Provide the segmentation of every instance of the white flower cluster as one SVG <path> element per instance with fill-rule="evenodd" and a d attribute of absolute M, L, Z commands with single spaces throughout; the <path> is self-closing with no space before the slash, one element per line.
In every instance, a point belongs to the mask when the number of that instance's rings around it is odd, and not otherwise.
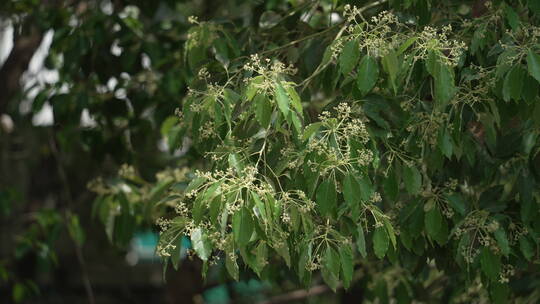
<path fill-rule="evenodd" d="M 160 229 L 161 232 L 165 231 L 168 229 L 169 229 L 172 224 L 172 220 L 163 218 L 164 217 L 161 217 L 156 220 L 156 225 L 158 225 Z"/>
<path fill-rule="evenodd" d="M 244 82 L 255 89 L 257 93 L 265 94 L 269 96 L 273 94 L 274 89 L 279 78 L 283 75 L 294 75 L 298 70 L 292 65 L 286 65 L 279 61 L 266 58 L 264 60 L 260 58 L 258 54 L 254 54 L 250 56 L 250 60 L 243 67 L 244 70 L 258 75 L 259 76 L 248 77 L 244 79 Z"/>
<path fill-rule="evenodd" d="M 504 284 L 509 282 L 509 278 L 515 275 L 515 270 L 513 266 L 509 264 L 505 264 L 503 268 L 499 274 L 499 283 Z"/>
<path fill-rule="evenodd" d="M 368 142 L 370 137 L 365 125 L 361 119 L 351 117 L 353 112 L 350 106 L 346 103 L 341 103 L 335 109 L 337 114 L 333 115 L 328 111 L 324 111 L 318 116 L 323 127 L 319 136 L 312 137 L 308 145 L 307 153 L 314 152 L 325 159 L 324 161 L 314 161 L 308 160 L 307 164 L 313 172 L 320 172 L 323 176 L 335 170 L 348 170 L 354 163 L 364 167 L 370 165 L 373 161 L 373 152 L 368 149 L 362 148 L 360 149 L 351 147 L 351 141 L 355 141 L 364 146 Z"/>
<path fill-rule="evenodd" d="M 417 36 L 414 59 L 415 62 L 420 59 L 425 60 L 431 52 L 435 53 L 441 62 L 452 67 L 457 66 L 459 60 L 461 56 L 467 48 L 465 43 L 454 39 L 450 39 L 450 35 L 452 32 L 452 27 L 450 24 L 439 29 L 428 26 L 424 27 L 423 31 Z"/>
<path fill-rule="evenodd" d="M 158 244 L 156 248 L 156 254 L 161 257 L 170 257 L 171 255 L 171 251 L 175 249 L 177 245 L 173 245 L 169 243 L 170 244 Z"/>
<path fill-rule="evenodd" d="M 344 14 L 347 20 L 351 23 L 347 28 L 349 35 L 346 39 L 349 40 L 356 40 L 359 44 L 359 48 L 366 50 L 367 54 L 373 57 L 384 57 L 390 51 L 396 48 L 404 38 L 404 35 L 398 32 L 397 29 L 404 26 L 393 13 L 386 11 L 381 12 L 379 15 L 372 17 L 370 23 L 366 22 L 361 24 L 357 23 L 357 17 L 363 18 L 359 9 L 355 7 L 346 6 L 345 9 Z"/>

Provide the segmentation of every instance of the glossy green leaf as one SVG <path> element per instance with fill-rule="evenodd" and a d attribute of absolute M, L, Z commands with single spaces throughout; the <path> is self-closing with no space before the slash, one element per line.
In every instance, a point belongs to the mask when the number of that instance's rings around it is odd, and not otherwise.
<path fill-rule="evenodd" d="M 291 257 L 289 249 L 289 247 L 286 241 L 284 243 L 283 241 L 281 242 L 276 244 L 274 248 L 279 255 L 283 258 L 287 266 L 290 267 L 291 265 Z"/>
<path fill-rule="evenodd" d="M 281 84 L 282 83 L 277 83 L 274 90 L 276 102 L 277 102 L 278 107 L 282 113 L 284 117 L 288 117 L 288 116 L 290 109 L 290 101 L 288 96 L 285 90 Z"/>
<path fill-rule="evenodd" d="M 255 256 L 254 271 L 260 276 L 264 268 L 268 263 L 268 247 L 264 241 L 261 241 L 256 248 L 255 252 Z"/>
<path fill-rule="evenodd" d="M 396 175 L 395 169 L 392 167 L 389 171 L 387 175 L 385 177 L 383 181 L 383 186 L 384 194 L 391 200 L 395 200 L 397 197 L 399 190 L 398 178 Z"/>
<path fill-rule="evenodd" d="M 363 225 L 358 225 L 357 232 L 358 230 L 358 236 L 356 244 L 360 253 L 364 258 L 367 257 L 366 245 L 365 238 L 364 230 L 362 226 Z"/>
<path fill-rule="evenodd" d="M 335 185 L 333 180 L 329 179 L 324 179 L 319 186 L 317 190 L 316 197 L 316 201 L 319 212 L 323 215 L 327 216 L 333 213 L 337 206 L 337 195 Z"/>
<path fill-rule="evenodd" d="M 361 199 L 361 194 L 360 185 L 357 180 L 353 173 L 349 173 L 344 176 L 343 182 L 342 180 L 343 190 L 343 195 L 348 205 L 352 207 L 353 206 L 359 204 Z"/>
<path fill-rule="evenodd" d="M 343 276 L 343 283 L 345 288 L 347 289 L 349 288 L 353 278 L 354 267 L 353 260 L 353 256 L 352 249 L 350 244 L 344 244 L 339 247 L 339 252 L 341 265 Z"/>
<path fill-rule="evenodd" d="M 422 178 L 420 173 L 416 167 L 414 166 L 403 166 L 403 179 L 407 192 L 411 194 L 416 194 L 421 190 L 422 182 Z"/>
<path fill-rule="evenodd" d="M 503 97 L 505 101 L 509 101 L 512 99 L 518 101 L 521 97 L 521 92 L 523 87 L 524 73 L 522 69 L 519 65 L 516 65 L 507 73 L 504 79 L 503 88 Z"/>
<path fill-rule="evenodd" d="M 435 239 L 440 231 L 442 227 L 442 222 L 443 220 L 442 215 L 438 207 L 437 206 L 433 206 L 430 210 L 425 213 L 425 229 L 427 233 L 431 238 Z"/>
<path fill-rule="evenodd" d="M 324 260 L 324 266 L 332 273 L 337 277 L 339 277 L 341 266 L 341 262 L 339 253 L 333 247 L 329 246 L 327 246 L 325 251 Z"/>
<path fill-rule="evenodd" d="M 509 5 L 504 5 L 504 10 L 506 17 L 507 20 L 512 29 L 512 30 L 516 31 L 519 30 L 520 24 L 519 16 L 518 15 L 514 9 Z"/>
<path fill-rule="evenodd" d="M 233 243 L 230 239 L 226 248 L 225 261 L 225 266 L 229 274 L 233 279 L 238 281 L 239 279 L 239 267 L 237 263 L 237 256 L 234 249 Z"/>
<path fill-rule="evenodd" d="M 389 237 L 392 244 L 395 249 L 397 245 L 397 242 L 395 232 L 393 227 L 391 223 L 388 219 L 384 218 L 383 221 Z"/>
<path fill-rule="evenodd" d="M 373 234 L 373 247 L 375 255 L 380 259 L 381 259 L 385 256 L 387 251 L 388 251 L 390 241 L 386 230 L 385 227 L 376 227 Z"/>
<path fill-rule="evenodd" d="M 85 233 L 81 226 L 79 219 L 79 217 L 75 214 L 69 214 L 68 218 L 67 219 L 67 226 L 70 237 L 74 240 L 77 245 L 77 246 L 81 246 L 84 244 L 85 238 Z"/>
<path fill-rule="evenodd" d="M 540 83 L 540 55 L 532 50 L 533 49 L 529 49 L 527 57 L 527 65 L 529 74 L 533 77 Z"/>
<path fill-rule="evenodd" d="M 372 57 L 367 55 L 362 58 L 358 69 L 357 82 L 357 86 L 359 90 L 362 94 L 366 94 L 372 90 L 376 83 L 379 76 L 379 69 L 377 61 Z"/>
<path fill-rule="evenodd" d="M 535 254 L 535 250 L 533 246 L 529 240 L 524 236 L 522 236 L 519 240 L 519 246 L 522 253 L 526 260 L 531 261 Z"/>
<path fill-rule="evenodd" d="M 337 276 L 332 272 L 325 266 L 324 265 L 321 269 L 321 274 L 324 281 L 334 292 L 336 291 L 339 285 L 339 277 Z"/>
<path fill-rule="evenodd" d="M 382 64 L 384 69 L 389 76 L 390 82 L 391 87 L 393 88 L 394 94 L 397 93 L 397 80 L 399 69 L 399 64 L 397 56 L 395 52 L 390 52 L 387 54 L 382 59 Z"/>
<path fill-rule="evenodd" d="M 238 244 L 238 246 L 243 246 L 247 245 L 250 240 L 254 230 L 254 225 L 253 220 L 249 211 L 244 207 L 243 207 L 233 215 L 233 231 L 235 240 Z"/>
<path fill-rule="evenodd" d="M 288 84 L 285 88 L 288 95 L 290 97 L 291 103 L 293 107 L 300 116 L 303 112 L 303 108 L 300 96 L 298 94 L 293 86 L 289 85 Z"/>
<path fill-rule="evenodd" d="M 196 228 L 192 230 L 191 235 L 191 240 L 193 248 L 200 259 L 204 261 L 207 261 L 210 256 L 211 252 L 211 244 L 206 235 L 201 228 Z"/>
<path fill-rule="evenodd" d="M 360 46 L 356 40 L 351 40 L 346 43 L 343 47 L 341 54 L 339 58 L 339 64 L 342 74 L 346 75 L 350 73 L 354 68 L 359 60 L 360 54 Z"/>
<path fill-rule="evenodd" d="M 487 247 L 483 247 L 481 251 L 480 258 L 481 268 L 484 273 L 490 280 L 494 281 L 498 281 L 499 277 L 499 273 L 501 269 L 501 264 L 500 257 L 496 255 Z"/>
<path fill-rule="evenodd" d="M 467 211 L 466 208 L 464 200 L 461 194 L 457 193 L 452 193 L 450 194 L 446 194 L 445 197 L 448 202 L 453 209 L 458 213 L 461 215 L 465 215 Z"/>
<path fill-rule="evenodd" d="M 447 158 L 451 158 L 453 151 L 453 146 L 451 137 L 449 132 L 445 129 L 444 129 L 439 133 L 438 142 L 438 146 L 441 151 Z"/>
<path fill-rule="evenodd" d="M 272 106 L 270 102 L 266 96 L 261 94 L 257 94 L 253 100 L 253 102 L 255 109 L 255 117 L 262 127 L 266 128 L 268 127 L 271 120 L 272 110 Z"/>
<path fill-rule="evenodd" d="M 418 40 L 418 37 L 415 36 L 408 39 L 399 47 L 396 53 L 397 56 L 399 56 L 402 54 L 412 45 Z"/>
<path fill-rule="evenodd" d="M 374 191 L 373 186 L 370 179 L 367 175 L 361 175 L 357 177 L 358 184 L 360 185 L 360 193 L 363 201 L 368 201 L 370 200 L 372 196 Z"/>
<path fill-rule="evenodd" d="M 321 122 L 316 122 L 309 125 L 305 128 L 302 136 L 302 140 L 307 140 L 321 128 L 322 124 Z"/>
<path fill-rule="evenodd" d="M 494 235 L 497 242 L 498 247 L 500 248 L 501 252 L 504 256 L 508 256 L 510 253 L 510 247 L 509 242 L 504 229 L 500 228 L 494 232 Z"/>
<path fill-rule="evenodd" d="M 438 53 L 434 52 L 430 52 L 427 59 L 426 66 L 429 73 L 433 76 L 434 80 L 434 98 L 436 102 L 436 107 L 440 110 L 444 110 L 446 106 L 454 96 L 457 90 L 454 83 L 454 74 L 451 67 L 440 61 Z"/>

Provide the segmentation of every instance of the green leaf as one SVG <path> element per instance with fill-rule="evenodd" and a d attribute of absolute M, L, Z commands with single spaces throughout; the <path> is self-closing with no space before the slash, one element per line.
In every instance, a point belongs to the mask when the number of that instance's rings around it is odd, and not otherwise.
<path fill-rule="evenodd" d="M 362 225 L 360 223 L 358 226 L 358 236 L 356 244 L 361 255 L 365 258 L 367 255 L 365 239 L 365 236 Z"/>
<path fill-rule="evenodd" d="M 433 51 L 429 53 L 428 58 L 426 62 L 426 67 L 429 73 L 433 76 L 434 80 L 434 97 L 436 102 L 436 106 L 439 110 L 443 110 L 455 94 L 457 90 L 455 87 L 453 70 L 448 66 L 440 61 L 439 57 L 444 55 Z"/>
<path fill-rule="evenodd" d="M 500 257 L 496 255 L 487 247 L 483 247 L 480 257 L 481 268 L 485 275 L 492 281 L 498 281 L 499 277 L 499 274 L 501 266 Z"/>
<path fill-rule="evenodd" d="M 453 146 L 450 134 L 447 130 L 446 127 L 439 132 L 438 142 L 438 146 L 441 151 L 446 157 L 450 159 L 452 155 L 453 150 Z"/>
<path fill-rule="evenodd" d="M 394 248 L 395 249 L 397 245 L 397 241 L 396 239 L 395 232 L 392 225 L 388 219 L 384 217 L 383 221 L 389 237 Z"/>
<path fill-rule="evenodd" d="M 382 259 L 385 255 L 389 247 L 389 240 L 387 232 L 385 228 L 386 227 L 376 227 L 373 236 L 373 246 L 375 255 L 380 259 Z"/>
<path fill-rule="evenodd" d="M 26 287 L 21 283 L 17 283 L 13 286 L 12 293 L 12 298 L 15 303 L 19 303 L 23 301 L 26 296 Z"/>
<path fill-rule="evenodd" d="M 200 227 L 192 230 L 191 235 L 191 240 L 193 248 L 201 260 L 206 261 L 207 261 L 210 256 L 211 252 L 211 244 L 207 237 L 203 232 L 201 228 Z"/>
<path fill-rule="evenodd" d="M 396 171 L 394 168 L 391 168 L 383 181 L 383 186 L 384 194 L 391 200 L 395 200 L 397 197 L 399 190 L 399 185 L 397 180 Z"/>
<path fill-rule="evenodd" d="M 512 99 L 518 101 L 521 97 L 521 92 L 523 87 L 524 73 L 520 66 L 516 64 L 506 75 L 503 84 L 503 98 L 505 101 L 509 101 Z"/>
<path fill-rule="evenodd" d="M 414 166 L 410 166 L 405 165 L 403 168 L 403 181 L 404 181 L 407 192 L 413 195 L 418 193 L 421 189 L 422 183 L 422 178 L 420 173 L 416 167 Z"/>
<path fill-rule="evenodd" d="M 229 166 L 235 169 L 237 173 L 238 173 L 242 172 L 245 167 L 241 159 L 240 155 L 234 152 L 232 153 L 230 153 L 228 157 L 228 162 Z"/>
<path fill-rule="evenodd" d="M 255 271 L 260 278 L 261 274 L 261 273 L 264 268 L 268 263 L 267 261 L 268 257 L 268 248 L 265 241 L 260 241 L 258 245 L 255 252 L 255 262 L 253 266 Z"/>
<path fill-rule="evenodd" d="M 315 133 L 319 130 L 322 125 L 322 123 L 320 122 L 316 122 L 309 125 L 305 128 L 303 133 L 302 140 L 306 140 L 308 139 Z"/>
<path fill-rule="evenodd" d="M 354 68 L 357 63 L 360 56 L 360 50 L 358 42 L 355 40 L 351 40 L 345 44 L 342 50 L 341 54 L 339 58 L 339 63 L 340 69 L 343 75 L 348 75 Z"/>
<path fill-rule="evenodd" d="M 236 260 L 237 260 L 237 256 L 234 249 L 234 244 L 230 238 L 228 238 L 225 255 L 225 265 L 227 270 L 229 274 L 234 280 L 238 281 L 239 279 L 239 267 Z"/>
<path fill-rule="evenodd" d="M 287 118 L 290 110 L 290 106 L 289 105 L 290 103 L 289 98 L 281 83 L 277 82 L 275 88 L 275 97 L 278 107 L 282 113 L 283 117 Z"/>
<path fill-rule="evenodd" d="M 285 88 L 288 95 L 289 96 L 293 107 L 299 115 L 302 115 L 303 111 L 303 109 L 300 97 L 296 91 L 295 88 L 290 85 L 286 85 Z"/>
<path fill-rule="evenodd" d="M 466 207 L 463 198 L 460 194 L 456 193 L 451 193 L 453 194 L 446 194 L 445 197 L 447 201 L 453 209 L 461 215 L 465 215 L 467 211 L 466 212 Z"/>
<path fill-rule="evenodd" d="M 197 177 L 190 182 L 184 191 L 186 193 L 188 193 L 194 190 L 197 190 L 206 180 L 206 178 L 202 177 Z"/>
<path fill-rule="evenodd" d="M 522 99 L 531 105 L 534 104 L 538 95 L 539 87 L 540 89 L 540 84 L 536 79 L 529 75 L 526 75 L 525 79 L 524 77 L 524 82 L 522 92 Z"/>
<path fill-rule="evenodd" d="M 515 31 L 519 30 L 520 24 L 519 16 L 518 15 L 515 11 L 510 5 L 505 5 L 504 8 L 505 14 L 508 21 L 508 23 L 511 27 L 513 31 Z"/>
<path fill-rule="evenodd" d="M 289 114 L 289 116 L 287 120 L 290 124 L 291 122 L 294 127 L 297 135 L 299 135 L 302 131 L 302 125 L 300 119 L 298 118 L 298 114 L 292 111 L 290 111 Z"/>
<path fill-rule="evenodd" d="M 490 286 L 490 294 L 492 302 L 492 303 L 497 304 L 504 304 L 508 303 L 508 299 L 510 291 L 509 288 L 508 284 L 502 284 L 498 282 L 491 282 L 489 286 Z"/>
<path fill-rule="evenodd" d="M 338 253 L 332 246 L 327 246 L 326 249 L 324 259 L 324 266 L 333 274 L 337 277 L 339 278 L 340 270 L 341 263 L 339 254 Z"/>
<path fill-rule="evenodd" d="M 350 244 L 346 244 L 339 246 L 339 253 L 340 257 L 343 276 L 343 284 L 346 290 L 347 289 L 348 289 L 352 280 L 353 276 L 354 269 L 353 260 L 353 256 L 352 249 Z"/>
<path fill-rule="evenodd" d="M 417 37 L 412 37 L 408 39 L 398 48 L 398 49 L 396 53 L 397 56 L 399 56 L 413 44 L 419 38 Z"/>
<path fill-rule="evenodd" d="M 500 228 L 494 232 L 494 235 L 498 245 L 501 251 L 504 256 L 508 256 L 510 252 L 510 248 L 507 236 L 505 230 L 501 228 Z"/>
<path fill-rule="evenodd" d="M 71 238 L 75 241 L 78 246 L 82 246 L 85 240 L 85 234 L 80 224 L 79 218 L 77 215 L 73 214 L 70 213 L 68 217 L 67 227 Z"/>
<path fill-rule="evenodd" d="M 246 90 L 245 95 L 248 101 L 250 101 L 256 96 L 258 89 L 259 91 L 258 86 L 264 81 L 264 77 L 260 75 L 251 79 L 251 81 Z"/>
<path fill-rule="evenodd" d="M 324 265 L 321 269 L 321 274 L 324 281 L 335 293 L 337 289 L 337 288 L 339 284 L 339 277 L 337 276 L 332 272 L 325 266 Z"/>
<path fill-rule="evenodd" d="M 319 211 L 322 215 L 329 215 L 333 213 L 337 206 L 337 195 L 334 182 L 332 179 L 326 179 L 322 181 L 317 190 L 316 197 L 317 206 Z"/>
<path fill-rule="evenodd" d="M 244 246 L 248 244 L 250 240 L 254 230 L 254 225 L 253 220 L 250 213 L 245 206 L 243 207 L 233 215 L 233 232 L 235 240 L 238 244 L 238 246 Z"/>
<path fill-rule="evenodd" d="M 372 57 L 367 55 L 362 58 L 358 71 L 357 80 L 357 85 L 360 92 L 364 95 L 370 92 L 376 83 L 379 76 L 379 69 L 377 61 Z"/>
<path fill-rule="evenodd" d="M 287 266 L 290 267 L 291 265 L 291 259 L 289 249 L 289 247 L 286 240 L 285 241 L 281 240 L 280 239 L 276 246 L 275 244 L 274 250 L 285 260 Z"/>
<path fill-rule="evenodd" d="M 397 92 L 397 83 L 396 83 L 399 70 L 399 64 L 397 56 L 395 52 L 390 51 L 386 56 L 382 58 L 382 63 L 383 67 L 386 72 L 390 77 L 390 83 L 393 89 L 395 95 Z"/>
<path fill-rule="evenodd" d="M 257 211 L 256 216 L 260 218 L 261 221 L 266 222 L 270 220 L 268 217 L 271 216 L 267 214 L 266 204 L 264 203 L 256 192 L 251 192 L 252 197 L 254 202 L 254 207 Z"/>
<path fill-rule="evenodd" d="M 193 204 L 192 213 L 193 219 L 195 223 L 195 224 L 199 224 L 202 219 L 203 213 L 206 209 L 205 207 L 205 203 L 206 203 L 203 197 L 203 195 L 198 195 Z"/>
<path fill-rule="evenodd" d="M 437 234 L 433 239 L 441 246 L 444 246 L 448 241 L 448 225 L 446 220 L 443 216 L 442 219 L 441 224 L 441 228 Z"/>
<path fill-rule="evenodd" d="M 179 118 L 176 116 L 170 116 L 166 119 L 165 119 L 161 125 L 160 132 L 163 137 L 166 137 L 168 134 L 171 128 L 179 123 Z"/>
<path fill-rule="evenodd" d="M 371 181 L 367 175 L 361 175 L 357 180 L 360 186 L 360 190 L 361 196 L 363 201 L 368 201 L 371 199 L 374 190 Z"/>
<path fill-rule="evenodd" d="M 523 255 L 528 261 L 532 261 L 533 256 L 534 258 L 535 251 L 529 240 L 524 236 L 522 236 L 519 240 L 520 249 Z"/>
<path fill-rule="evenodd" d="M 438 234 L 440 231 L 442 227 L 442 222 L 443 220 L 442 215 L 439 209 L 435 204 L 430 210 L 425 213 L 425 229 L 427 233 L 432 239 L 436 239 Z"/>
<path fill-rule="evenodd" d="M 350 207 L 352 207 L 360 203 L 361 197 L 360 186 L 356 178 L 353 174 L 349 172 L 349 173 L 345 175 L 342 183 L 343 185 L 343 193 L 345 200 Z"/>
<path fill-rule="evenodd" d="M 529 74 L 533 77 L 540 83 L 540 55 L 536 53 L 531 49 L 529 49 L 527 57 L 527 62 L 528 70 Z"/>
<path fill-rule="evenodd" d="M 312 245 L 314 245 L 310 242 L 303 242 L 301 246 L 300 247 L 300 252 L 301 252 L 298 263 L 298 271 L 299 277 L 302 282 L 306 282 L 306 280 L 310 277 L 310 273 L 307 269 L 312 258 Z"/>
<path fill-rule="evenodd" d="M 269 124 L 271 120 L 272 110 L 272 106 L 266 95 L 261 94 L 257 94 L 253 100 L 253 104 L 255 108 L 255 116 L 257 120 L 263 128 L 268 128 Z"/>

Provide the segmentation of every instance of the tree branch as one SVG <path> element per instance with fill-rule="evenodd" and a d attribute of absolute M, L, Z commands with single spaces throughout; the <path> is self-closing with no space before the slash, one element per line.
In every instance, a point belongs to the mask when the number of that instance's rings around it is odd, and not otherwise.
<path fill-rule="evenodd" d="M 284 303 L 299 300 L 328 292 L 331 289 L 325 285 L 318 285 L 306 290 L 307 289 L 296 290 L 291 292 L 276 296 L 264 301 L 258 303 L 260 304 L 271 304 Z"/>

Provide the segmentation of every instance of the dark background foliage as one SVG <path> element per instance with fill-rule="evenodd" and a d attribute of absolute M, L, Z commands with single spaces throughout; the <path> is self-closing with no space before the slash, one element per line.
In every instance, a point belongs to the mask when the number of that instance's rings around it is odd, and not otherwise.
<path fill-rule="evenodd" d="M 333 12 L 342 13 L 345 3 L 364 8 L 367 19 L 383 10 L 392 10 L 403 20 L 412 20 L 413 26 L 442 25 L 460 20 L 478 23 L 479 30 L 459 33 L 470 49 L 462 61 L 456 83 L 466 78 L 469 63 L 498 69 L 495 89 L 497 116 L 491 108 L 477 119 L 475 111 L 465 109 L 463 117 L 467 127 L 438 135 L 436 152 L 422 162 L 439 181 L 455 178 L 476 185 L 473 203 L 456 194 L 448 200 L 457 214 L 449 223 L 459 222 L 471 210 L 486 210 L 508 228 L 511 219 L 517 219 L 532 232 L 513 245 L 509 260 L 521 273 L 510 284 L 513 295 L 525 303 L 538 300 L 538 177 L 540 168 L 538 133 L 540 122 L 537 84 L 525 58 L 505 68 L 500 41 L 505 30 L 516 30 L 529 24 L 539 26 L 540 1 L 492 1 L 503 10 L 501 23 L 492 28 L 487 20 L 486 1 L 409 0 L 405 1 L 242 1 L 115 0 L 111 1 L 10 0 L 0 3 L 0 27 L 13 29 L 13 48 L 0 67 L 0 198 L 0 298 L 1 302 L 46 303 L 68 302 L 119 303 L 171 302 L 176 303 L 233 301 L 251 303 L 255 300 L 329 302 L 373 300 L 388 302 L 389 295 L 407 303 L 411 297 L 428 302 L 448 301 L 453 295 L 444 289 L 451 279 L 442 275 L 424 285 L 405 280 L 390 291 L 378 271 L 395 262 L 395 251 L 386 264 L 377 264 L 347 290 L 334 294 L 321 282 L 312 289 L 314 295 L 306 300 L 306 292 L 288 293 L 303 287 L 292 270 L 271 271 L 268 281 L 260 281 L 253 271 L 241 271 L 239 284 L 230 279 L 223 267 L 212 268 L 205 282 L 201 277 L 202 263 L 196 257 L 183 259 L 179 271 L 170 270 L 163 281 L 163 267 L 159 258 L 143 258 L 141 252 L 152 247 L 157 230 L 153 222 L 163 210 L 144 207 L 159 202 L 170 183 L 155 176 L 166 168 L 206 168 L 205 147 L 197 143 L 188 150 L 184 132 L 176 124 L 175 110 L 182 107 L 189 88 L 205 89 L 197 74 L 202 65 L 212 72 L 215 82 L 222 83 L 254 53 L 292 63 L 299 71 L 291 77 L 295 83 L 311 80 L 300 92 L 304 103 L 305 125 L 315 121 L 322 109 L 332 109 L 338 95 L 367 100 L 363 107 L 379 141 L 414 118 L 404 115 L 398 105 L 382 106 L 383 101 L 400 99 L 380 91 L 368 96 L 351 84 L 337 62 L 320 70 L 327 48 L 339 30 L 340 21 L 332 21 Z M 423 199 L 419 192 L 418 171 L 411 172 L 399 163 L 390 168 L 389 178 L 377 177 L 385 202 L 401 198 L 412 203 L 403 212 L 399 225 L 411 227 L 409 234 L 424 227 Z M 456 267 L 437 235 L 427 232 L 412 245 L 405 240 L 400 253 L 402 266 L 415 274 L 420 282 L 432 277 L 425 265 L 436 263 L 441 270 Z M 88 190 L 87 184 L 102 176 L 111 187 L 121 187 L 125 179 L 140 189 L 139 205 L 118 199 L 118 206 Z M 43 68 L 58 71 L 57 81 L 42 80 L 29 70 L 30 62 L 46 35 L 52 35 Z M 412 71 L 412 81 L 422 96 L 422 109 L 431 109 L 440 99 L 421 83 L 431 74 L 416 66 Z M 202 45 L 189 47 L 190 24 L 187 18 L 193 15 L 215 27 L 200 39 Z M 40 126 L 32 119 L 45 108 L 52 110 L 53 124 Z M 489 291 L 472 291 L 474 298 L 489 299 Z M 507 288 L 491 288 L 491 296 L 498 292 L 507 297 Z M 81 124 L 83 113 L 90 113 L 91 123 Z M 137 168 L 136 178 L 121 169 Z M 311 98 L 322 91 L 326 99 Z M 407 147 L 414 154 L 419 149 Z M 475 287 L 482 283 L 471 280 Z"/>

